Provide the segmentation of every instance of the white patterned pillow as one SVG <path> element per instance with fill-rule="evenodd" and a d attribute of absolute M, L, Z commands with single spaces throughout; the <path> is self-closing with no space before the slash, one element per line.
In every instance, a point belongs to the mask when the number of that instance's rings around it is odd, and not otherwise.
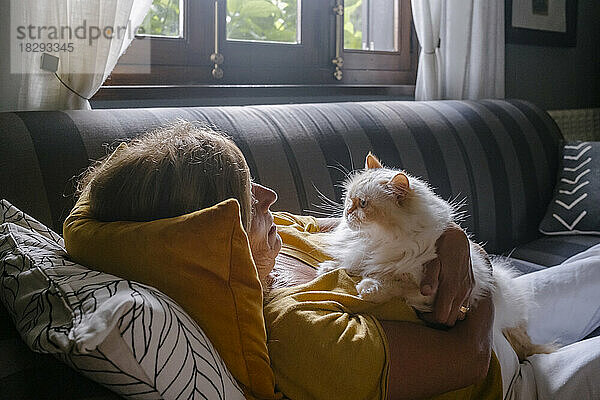
<path fill-rule="evenodd" d="M 0 200 L 0 299 L 11 315 L 22 338 L 32 350 L 43 353 L 51 353 L 84 375 L 123 396 L 139 399 L 187 399 L 191 398 L 220 399 L 244 399 L 243 394 L 204 332 L 173 300 L 154 288 L 88 269 L 69 260 L 61 237 L 34 219 L 20 211 L 5 200 Z"/>
<path fill-rule="evenodd" d="M 561 166 L 553 199 L 539 228 L 542 233 L 550 235 L 571 234 L 593 234 L 600 235 L 600 142 L 573 142 L 564 144 L 562 155 Z"/>

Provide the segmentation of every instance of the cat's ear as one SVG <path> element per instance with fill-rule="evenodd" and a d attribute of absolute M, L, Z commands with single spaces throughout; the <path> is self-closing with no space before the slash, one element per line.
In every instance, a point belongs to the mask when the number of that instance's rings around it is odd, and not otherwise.
<path fill-rule="evenodd" d="M 410 186 L 408 178 L 403 172 L 398 172 L 388 183 L 388 185 L 399 199 L 405 197 L 410 190 Z"/>
<path fill-rule="evenodd" d="M 366 157 L 365 164 L 365 169 L 369 169 L 382 168 L 382 165 L 375 155 L 374 156 L 370 151 Z"/>

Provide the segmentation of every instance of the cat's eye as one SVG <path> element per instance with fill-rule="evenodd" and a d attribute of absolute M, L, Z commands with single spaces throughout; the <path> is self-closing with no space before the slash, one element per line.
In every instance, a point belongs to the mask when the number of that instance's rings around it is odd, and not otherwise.
<path fill-rule="evenodd" d="M 367 205 L 367 200 L 363 199 L 359 199 L 359 205 L 361 208 L 365 208 Z"/>

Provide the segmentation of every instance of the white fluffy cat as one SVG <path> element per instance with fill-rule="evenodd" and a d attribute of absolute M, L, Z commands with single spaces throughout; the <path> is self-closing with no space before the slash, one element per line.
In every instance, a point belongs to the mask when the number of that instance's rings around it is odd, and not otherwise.
<path fill-rule="evenodd" d="M 365 170 L 352 174 L 345 185 L 345 200 L 342 220 L 328 238 L 327 249 L 333 260 L 319 264 L 318 275 L 337 268 L 345 268 L 349 274 L 363 277 L 357 285 L 358 294 L 366 300 L 381 303 L 397 296 L 403 297 L 408 304 L 423 312 L 431 311 L 434 296 L 423 296 L 420 292 L 420 283 L 423 277 L 423 265 L 436 257 L 436 240 L 454 221 L 456 213 L 451 205 L 436 195 L 426 183 L 401 171 L 384 168 L 376 157 L 369 153 L 366 158 Z M 470 250 L 475 286 L 467 303 L 474 306 L 486 294 L 491 293 L 495 309 L 494 327 L 496 332 L 503 332 L 521 359 L 535 353 L 552 351 L 551 346 L 532 345 L 526 331 L 526 320 L 527 310 L 531 303 L 524 289 L 520 287 L 514 279 L 514 274 L 507 265 L 497 260 L 492 261 L 493 273 L 487 258 L 472 241 Z"/>

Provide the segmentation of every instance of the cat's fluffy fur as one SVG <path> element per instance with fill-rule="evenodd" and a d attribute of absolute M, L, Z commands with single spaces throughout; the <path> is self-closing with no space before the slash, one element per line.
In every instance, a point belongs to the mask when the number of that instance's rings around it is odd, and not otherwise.
<path fill-rule="evenodd" d="M 332 260 L 319 264 L 318 275 L 337 268 L 345 268 L 349 274 L 361 276 L 362 280 L 357 285 L 358 294 L 366 300 L 380 303 L 397 296 L 403 297 L 408 304 L 421 311 L 431 311 L 434 296 L 424 297 L 420 292 L 420 283 L 423 277 L 423 265 L 436 257 L 436 241 L 454 221 L 456 213 L 451 205 L 436 195 L 427 183 L 400 171 L 384 168 L 374 156 L 369 154 L 366 160 L 365 170 L 353 173 L 345 183 L 345 199 L 343 217 L 339 225 L 329 237 L 327 247 Z M 491 292 L 495 310 L 494 328 L 496 332 L 503 332 L 521 359 L 531 354 L 550 351 L 552 347 L 532 345 L 526 332 L 526 316 L 530 301 L 525 290 L 514 279 L 514 274 L 508 266 L 498 260 L 492 260 L 493 273 L 486 257 L 471 241 L 470 252 L 475 283 L 469 302 L 473 306 L 484 296 Z"/>

